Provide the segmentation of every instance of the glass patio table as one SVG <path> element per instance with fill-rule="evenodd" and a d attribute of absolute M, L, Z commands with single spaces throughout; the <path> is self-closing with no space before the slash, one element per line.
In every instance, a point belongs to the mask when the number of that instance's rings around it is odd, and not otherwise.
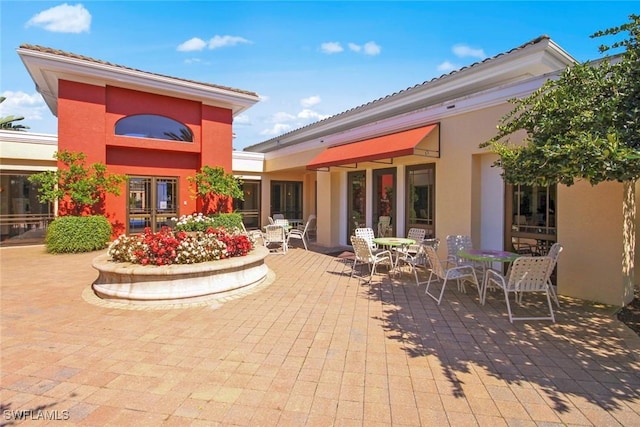
<path fill-rule="evenodd" d="M 398 237 L 379 237 L 371 240 L 375 243 L 391 250 L 391 252 L 396 254 L 393 260 L 393 269 L 395 272 L 398 262 L 399 250 L 392 250 L 399 247 L 402 248 L 408 247 L 409 245 L 413 245 L 417 242 L 413 239 Z"/>
<path fill-rule="evenodd" d="M 515 253 L 506 251 L 485 249 L 463 249 L 457 252 L 457 256 L 464 259 L 481 263 L 483 279 L 482 284 L 481 295 L 486 295 L 484 288 L 486 285 L 486 271 L 491 268 L 493 263 L 510 263 L 522 255 Z M 481 304 L 484 304 L 484 300 L 481 300 Z"/>

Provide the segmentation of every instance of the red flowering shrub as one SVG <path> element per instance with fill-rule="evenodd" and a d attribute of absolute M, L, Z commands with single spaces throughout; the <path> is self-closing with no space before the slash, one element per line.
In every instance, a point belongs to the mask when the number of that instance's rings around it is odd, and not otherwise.
<path fill-rule="evenodd" d="M 142 235 L 128 236 L 122 235 L 110 245 L 108 252 L 114 262 L 129 262 L 144 265 L 190 264 L 246 255 L 254 248 L 254 242 L 248 235 L 238 232 L 229 233 L 224 228 L 209 228 L 204 232 L 198 232 L 194 235 L 181 231 L 176 232 L 167 227 L 163 227 L 160 232 L 154 233 L 147 227 Z"/>

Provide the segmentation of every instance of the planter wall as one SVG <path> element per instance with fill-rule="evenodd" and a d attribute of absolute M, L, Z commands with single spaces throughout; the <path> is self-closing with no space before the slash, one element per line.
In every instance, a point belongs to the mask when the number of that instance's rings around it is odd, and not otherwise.
<path fill-rule="evenodd" d="M 92 286 L 94 291 L 100 298 L 132 303 L 146 304 L 174 302 L 192 302 L 229 294 L 261 283 L 267 278 L 268 268 L 263 261 L 269 253 L 268 249 L 258 245 L 254 250 L 245 256 L 195 264 L 179 264 L 164 266 L 142 266 L 137 264 L 113 262 L 107 254 L 96 257 L 91 264 L 100 274 Z"/>

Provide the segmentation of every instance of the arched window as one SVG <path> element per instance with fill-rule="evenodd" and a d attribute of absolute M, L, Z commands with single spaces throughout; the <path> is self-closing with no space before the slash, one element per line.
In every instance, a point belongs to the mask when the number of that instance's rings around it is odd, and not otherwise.
<path fill-rule="evenodd" d="M 140 114 L 125 117 L 119 120 L 115 126 L 115 134 L 124 136 L 159 139 L 184 142 L 193 142 L 193 135 L 190 129 L 185 125 L 179 122 L 169 118 L 157 115 L 147 114 Z"/>

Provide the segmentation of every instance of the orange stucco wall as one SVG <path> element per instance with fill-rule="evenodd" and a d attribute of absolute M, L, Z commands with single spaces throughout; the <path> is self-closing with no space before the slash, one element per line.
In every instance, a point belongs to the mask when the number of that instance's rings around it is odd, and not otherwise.
<path fill-rule="evenodd" d="M 232 166 L 232 110 L 205 105 L 200 102 L 110 86 L 100 86 L 60 80 L 58 106 L 59 150 L 80 151 L 87 155 L 87 164 L 98 162 L 106 163 L 109 173 L 150 176 L 178 177 L 179 215 L 196 212 L 200 207 L 192 197 L 187 177 L 192 176 L 204 165 L 221 166 L 230 173 Z M 114 135 L 115 123 L 122 118 L 134 114 L 154 114 L 164 116 L 186 124 L 194 134 L 194 143 L 187 143 Z M 124 184 L 120 196 L 107 195 L 103 212 L 112 224 L 116 235 L 126 231 L 127 196 Z"/>

